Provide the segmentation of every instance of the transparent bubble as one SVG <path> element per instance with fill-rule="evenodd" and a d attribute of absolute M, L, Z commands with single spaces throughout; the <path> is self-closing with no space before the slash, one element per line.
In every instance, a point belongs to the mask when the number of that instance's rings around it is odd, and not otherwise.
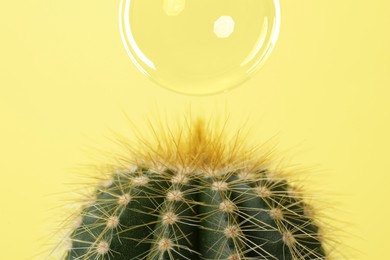
<path fill-rule="evenodd" d="M 271 52 L 277 40 L 280 23 L 278 0 L 122 0 L 120 8 L 120 25 L 123 42 L 130 57 L 140 71 L 159 84 L 172 90 L 183 93 L 200 95 L 214 93 L 235 87 L 242 83 L 259 70 Z"/>

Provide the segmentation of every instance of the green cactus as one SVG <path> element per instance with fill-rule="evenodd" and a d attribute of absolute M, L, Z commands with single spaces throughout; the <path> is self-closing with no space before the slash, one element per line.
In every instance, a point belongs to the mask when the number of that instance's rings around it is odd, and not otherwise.
<path fill-rule="evenodd" d="M 266 156 L 255 156 L 252 150 L 243 148 L 236 139 L 226 143 L 223 138 L 205 130 L 204 124 L 198 124 L 186 134 L 181 133 L 180 137 L 161 138 L 155 146 L 148 144 L 145 152 L 138 152 L 133 156 L 138 156 L 137 160 L 132 160 L 136 165 L 112 174 L 111 178 L 97 188 L 94 201 L 81 209 L 78 226 L 70 233 L 71 244 L 65 256 L 66 260 L 99 259 L 123 260 L 138 259 L 158 260 L 173 259 L 225 259 L 229 260 L 248 259 L 325 259 L 326 256 L 319 228 L 312 216 L 312 209 L 289 184 L 285 178 L 267 169 Z"/>

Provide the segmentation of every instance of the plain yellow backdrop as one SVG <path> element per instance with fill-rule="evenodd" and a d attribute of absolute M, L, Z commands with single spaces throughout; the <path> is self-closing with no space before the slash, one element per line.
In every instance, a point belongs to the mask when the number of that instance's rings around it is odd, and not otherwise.
<path fill-rule="evenodd" d="M 330 211 L 331 217 L 340 220 L 339 224 L 344 232 L 340 238 L 344 254 L 351 259 L 388 259 L 389 226 L 390 172 L 389 159 L 390 137 L 390 30 L 390 2 L 383 0 L 281 0 L 282 24 L 278 45 L 260 73 L 240 87 L 223 94 L 203 97 L 194 97 L 177 94 L 159 87 L 139 73 L 126 54 L 120 38 L 117 20 L 119 1 L 66 0 L 22 0 L 0 2 L 0 246 L 0 260 L 45 259 L 40 253 L 52 226 L 51 219 L 66 217 L 66 212 L 51 210 L 63 204 L 70 187 L 64 183 L 74 179 L 76 173 L 73 169 L 85 163 L 99 162 L 93 151 L 113 149 L 112 132 L 132 133 L 125 114 L 135 122 L 142 122 L 146 116 L 160 109 L 164 114 L 177 116 L 190 108 L 198 114 L 216 114 L 222 112 L 230 114 L 233 123 L 248 118 L 253 131 L 259 133 L 259 140 L 265 140 L 276 135 L 279 151 L 288 151 L 294 163 L 314 169 L 314 176 L 309 175 L 307 184 L 324 191 L 318 194 L 338 209 Z"/>

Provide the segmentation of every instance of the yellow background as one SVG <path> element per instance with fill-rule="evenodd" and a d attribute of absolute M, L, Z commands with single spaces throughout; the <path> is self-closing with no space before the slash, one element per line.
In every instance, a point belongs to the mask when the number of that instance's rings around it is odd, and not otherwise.
<path fill-rule="evenodd" d="M 193 97 L 177 94 L 156 86 L 137 71 L 126 54 L 119 35 L 117 18 L 119 1 L 66 0 L 22 0 L 0 2 L 0 245 L 0 259 L 43 259 L 43 255 L 34 256 L 42 250 L 45 234 L 49 233 L 52 209 L 64 202 L 57 199 L 71 188 L 64 183 L 75 178 L 74 167 L 95 161 L 94 149 L 111 149 L 112 130 L 119 132 L 131 132 L 125 113 L 134 121 L 142 122 L 144 117 L 159 109 L 176 116 L 190 107 L 199 114 L 208 114 L 220 111 L 231 113 L 233 123 L 248 117 L 253 129 L 265 140 L 277 134 L 279 151 L 288 151 L 295 163 L 314 168 L 315 176 L 309 176 L 309 182 L 330 194 L 328 203 L 337 205 L 332 217 L 345 221 L 341 225 L 346 233 L 339 239 L 346 245 L 344 253 L 351 259 L 388 259 L 390 179 L 389 153 L 390 143 L 389 102 L 390 88 L 390 2 L 383 0 L 282 0 L 282 24 L 280 38 L 273 53 L 261 72 L 242 86 L 224 94 L 206 97 Z"/>

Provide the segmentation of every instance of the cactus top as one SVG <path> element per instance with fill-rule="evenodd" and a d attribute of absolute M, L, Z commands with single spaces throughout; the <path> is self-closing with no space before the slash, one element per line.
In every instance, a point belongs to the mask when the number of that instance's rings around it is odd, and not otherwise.
<path fill-rule="evenodd" d="M 313 217 L 311 208 L 291 186 L 284 177 L 271 171 L 267 153 L 259 154 L 257 149 L 248 149 L 238 135 L 228 140 L 222 134 L 209 130 L 200 120 L 195 126 L 175 134 L 171 132 L 159 133 L 154 143 L 145 140 L 141 141 L 145 149 L 130 149 L 135 153 L 125 162 L 135 166 L 118 169 L 96 189 L 93 202 L 81 208 L 76 227 L 71 231 L 69 247 L 65 257 L 66 260 L 97 259 L 125 260 L 132 259 L 158 260 L 189 259 L 224 259 L 228 260 L 251 259 L 326 259 L 325 253 L 319 227 Z"/>

